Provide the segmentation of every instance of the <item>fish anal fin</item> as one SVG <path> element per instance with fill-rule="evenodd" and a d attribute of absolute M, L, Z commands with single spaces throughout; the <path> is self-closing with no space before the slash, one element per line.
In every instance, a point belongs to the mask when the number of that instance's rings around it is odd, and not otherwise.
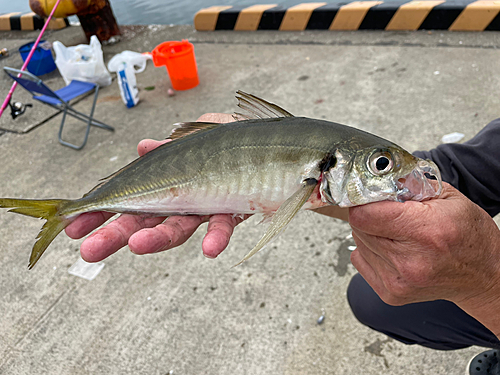
<path fill-rule="evenodd" d="M 242 91 L 238 90 L 237 93 L 238 107 L 247 111 L 251 114 L 249 115 L 243 115 L 244 118 L 249 119 L 279 118 L 288 117 L 294 117 L 293 115 L 284 109 L 272 103 L 266 101 L 258 97 L 251 94 L 246 93 Z M 243 116 L 240 114 L 235 114 L 238 116 Z"/>
<path fill-rule="evenodd" d="M 271 223 L 264 235 L 250 252 L 238 263 L 234 267 L 239 265 L 250 258 L 265 246 L 274 238 L 281 233 L 297 213 L 307 201 L 313 192 L 318 182 L 316 179 L 311 178 L 303 181 L 302 186 L 278 208 L 276 212 L 272 217 Z"/>

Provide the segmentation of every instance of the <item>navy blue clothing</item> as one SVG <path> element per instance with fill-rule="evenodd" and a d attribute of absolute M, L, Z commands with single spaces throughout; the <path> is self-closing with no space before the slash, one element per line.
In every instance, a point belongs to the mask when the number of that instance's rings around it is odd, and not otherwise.
<path fill-rule="evenodd" d="M 497 349 L 500 349 L 500 342 L 494 334 L 478 321 L 469 315 L 452 302 L 441 300 L 408 304 L 401 306 L 391 306 L 382 301 L 360 274 L 356 274 L 352 279 L 348 287 L 347 296 L 350 307 L 356 317 L 360 322 L 369 327 L 406 344 L 418 344 L 429 348 L 441 350 L 452 350 L 464 348 L 474 345 Z"/>
<path fill-rule="evenodd" d="M 474 138 L 462 144 L 443 144 L 430 151 L 418 151 L 413 154 L 424 159 L 432 159 L 440 169 L 443 180 L 449 183 L 486 211 L 492 217 L 500 212 L 500 119 L 496 119 L 483 128 Z"/>
<path fill-rule="evenodd" d="M 464 348 L 473 345 L 500 349 L 500 342 L 494 334 L 479 322 L 451 302 L 442 300 L 410 304 L 403 306 L 391 306 L 383 302 L 363 278 L 358 274 L 351 280 L 347 293 L 348 301 L 355 316 L 362 323 L 395 339 L 407 344 L 417 344 L 434 349 L 449 350 Z M 419 157 L 433 160 L 439 167 L 443 180 L 451 184 L 492 216 L 500 213 L 500 118 L 491 122 L 472 139 L 462 144 L 443 144 L 430 151 L 418 151 L 413 154 Z"/>

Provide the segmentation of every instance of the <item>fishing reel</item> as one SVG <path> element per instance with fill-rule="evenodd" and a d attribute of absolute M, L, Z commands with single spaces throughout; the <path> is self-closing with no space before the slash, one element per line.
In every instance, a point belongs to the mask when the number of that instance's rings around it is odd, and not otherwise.
<path fill-rule="evenodd" d="M 10 101 L 9 103 L 9 106 L 11 110 L 11 115 L 13 119 L 15 119 L 19 116 L 23 114 L 26 110 L 26 108 L 34 106 L 30 103 L 24 104 L 20 102 L 14 102 L 13 105 Z"/>

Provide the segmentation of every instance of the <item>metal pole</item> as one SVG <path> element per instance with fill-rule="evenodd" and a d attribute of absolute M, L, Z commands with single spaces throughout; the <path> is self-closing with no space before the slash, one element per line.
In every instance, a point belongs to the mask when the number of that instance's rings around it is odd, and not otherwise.
<path fill-rule="evenodd" d="M 56 4 L 54 6 L 43 27 L 31 50 L 24 63 L 21 69 L 23 71 L 25 70 L 43 35 L 53 15 L 61 0 L 57 0 Z M 0 118 L 11 99 L 13 93 L 17 85 L 17 82 L 14 82 L 7 96 L 0 109 Z"/>

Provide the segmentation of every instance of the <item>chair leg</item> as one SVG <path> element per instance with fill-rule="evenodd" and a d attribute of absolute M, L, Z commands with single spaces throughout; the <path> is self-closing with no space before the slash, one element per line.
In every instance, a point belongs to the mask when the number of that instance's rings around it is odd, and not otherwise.
<path fill-rule="evenodd" d="M 87 128 L 85 132 L 85 137 L 82 144 L 79 146 L 69 142 L 67 142 L 63 139 L 62 138 L 62 134 L 64 126 L 64 122 L 66 119 L 66 114 L 68 113 L 68 109 L 67 105 L 64 109 L 63 113 L 63 117 L 61 122 L 61 126 L 59 128 L 59 143 L 63 145 L 71 148 L 75 150 L 81 150 L 86 143 L 87 143 L 87 139 L 89 136 L 90 125 L 87 125 Z"/>
<path fill-rule="evenodd" d="M 99 90 L 99 86 L 97 85 L 96 84 L 94 99 L 91 111 L 89 116 L 89 125 L 91 125 L 112 131 L 114 131 L 114 128 L 101 122 L 94 119 L 93 120 L 93 116 L 97 100 Z"/>
<path fill-rule="evenodd" d="M 72 116 L 77 119 L 85 122 L 89 122 L 88 121 L 90 117 L 87 115 L 77 111 L 73 108 L 69 108 L 69 110 L 68 115 Z M 102 122 L 95 119 L 91 119 L 91 125 L 94 126 L 111 131 L 114 131 L 114 128 Z"/>
<path fill-rule="evenodd" d="M 88 139 L 90 128 L 92 126 L 100 127 L 107 130 L 114 131 L 114 128 L 99 121 L 93 119 L 93 115 L 95 108 L 98 96 L 99 86 L 96 86 L 94 98 L 92 107 L 90 115 L 86 115 L 77 111 L 71 107 L 66 105 L 63 113 L 63 117 L 60 128 L 59 133 L 59 142 L 63 145 L 78 150 L 82 149 L 85 145 Z M 84 139 L 80 146 L 67 142 L 62 139 L 62 132 L 66 115 L 67 114 L 87 123 L 87 126 Z"/>

